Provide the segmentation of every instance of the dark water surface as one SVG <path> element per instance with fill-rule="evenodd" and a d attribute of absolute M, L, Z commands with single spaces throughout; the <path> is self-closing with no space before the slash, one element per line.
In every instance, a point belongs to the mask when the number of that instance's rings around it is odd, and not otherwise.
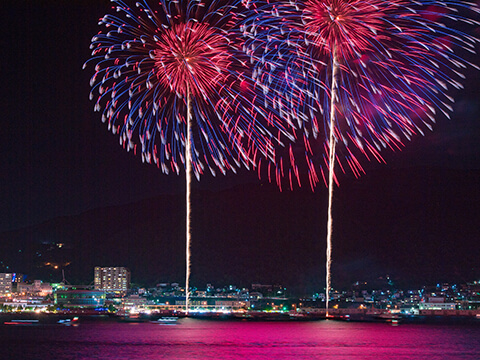
<path fill-rule="evenodd" d="M 111 321 L 81 321 L 78 326 L 67 326 L 56 324 L 27 326 L 9 325 L 0 325 L 0 359 L 217 359 L 428 359 L 480 359 L 480 324 L 461 325 L 431 324 L 401 324 L 394 326 L 388 323 L 362 323 L 327 321 L 291 322 L 214 321 L 190 319 L 181 319 L 174 324 L 138 323 L 122 323 Z"/>

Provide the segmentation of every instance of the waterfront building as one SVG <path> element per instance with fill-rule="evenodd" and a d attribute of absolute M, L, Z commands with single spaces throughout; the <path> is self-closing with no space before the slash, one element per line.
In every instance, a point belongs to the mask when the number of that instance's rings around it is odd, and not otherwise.
<path fill-rule="evenodd" d="M 12 293 L 12 283 L 15 274 L 11 273 L 0 273 L 0 296 L 5 295 Z"/>
<path fill-rule="evenodd" d="M 3 302 L 3 306 L 11 308 L 14 311 L 23 311 L 28 310 L 32 311 L 39 310 L 45 310 L 52 303 L 45 300 L 43 296 L 19 296 L 17 295 L 7 301 Z"/>
<path fill-rule="evenodd" d="M 53 293 L 53 289 L 51 285 L 47 283 L 44 283 L 40 280 L 34 280 L 34 282 L 30 284 L 29 283 L 21 282 L 14 283 L 15 287 L 13 291 L 21 295 L 35 295 L 44 297 Z"/>
<path fill-rule="evenodd" d="M 436 296 L 432 296 L 434 297 L 426 297 L 423 301 L 419 303 L 419 310 L 455 310 L 456 308 L 456 303 L 448 302 L 446 302 L 444 297 Z"/>
<path fill-rule="evenodd" d="M 127 292 L 130 287 L 130 281 L 131 275 L 129 270 L 125 267 L 94 267 L 94 287 L 96 290 L 100 290 L 104 291 L 108 293 L 123 293 Z"/>
<path fill-rule="evenodd" d="M 250 302 L 242 299 L 234 299 L 224 296 L 212 296 L 204 297 L 192 296 L 190 299 L 190 311 L 195 312 L 216 311 L 227 312 L 244 311 L 250 306 Z M 169 296 L 160 296 L 155 301 L 155 305 L 146 304 L 148 308 L 159 310 L 185 310 L 185 297 Z"/>
<path fill-rule="evenodd" d="M 139 307 L 143 306 L 147 304 L 147 300 L 146 298 L 139 295 L 130 295 L 130 296 L 123 298 L 122 303 L 123 301 L 123 307 L 131 308 L 134 307 Z"/>
<path fill-rule="evenodd" d="M 61 307 L 70 309 L 75 308 L 95 308 L 104 307 L 105 303 L 106 296 L 104 291 L 92 290 L 83 290 L 72 289 L 68 290 L 60 290 L 55 292 L 54 297 L 54 301 L 55 305 Z"/>

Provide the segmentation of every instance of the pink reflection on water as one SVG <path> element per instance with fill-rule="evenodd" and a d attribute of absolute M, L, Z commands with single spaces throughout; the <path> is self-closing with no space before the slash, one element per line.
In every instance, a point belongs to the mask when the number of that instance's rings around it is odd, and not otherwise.
<path fill-rule="evenodd" d="M 17 329 L 5 333 L 0 328 L 0 345 L 10 344 L 18 338 L 29 347 L 22 346 L 22 357 L 30 359 L 45 359 L 44 355 L 49 353 L 48 359 L 219 359 L 347 359 L 352 360 L 375 359 L 388 359 L 401 360 L 424 359 L 435 360 L 439 359 L 480 360 L 480 323 L 468 326 L 405 324 L 394 326 L 388 323 L 357 323 L 330 321 L 288 322 L 211 321 L 207 320 L 181 319 L 174 325 L 162 325 L 150 323 L 86 322 L 77 327 L 44 327 Z M 6 346 L 9 358 L 15 358 L 14 347 Z"/>

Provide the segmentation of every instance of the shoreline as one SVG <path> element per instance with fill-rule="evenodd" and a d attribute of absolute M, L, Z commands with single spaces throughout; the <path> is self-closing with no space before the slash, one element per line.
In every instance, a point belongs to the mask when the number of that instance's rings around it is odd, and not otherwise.
<path fill-rule="evenodd" d="M 313 321 L 326 321 L 396 323 L 407 323 L 411 324 L 436 323 L 480 324 L 480 310 L 428 310 L 416 315 L 392 313 L 385 310 L 373 309 L 366 310 L 362 309 L 337 309 L 330 311 L 327 317 L 323 308 L 316 311 L 306 312 L 290 312 L 276 313 L 256 311 L 249 311 L 238 313 L 210 312 L 206 313 L 191 313 L 187 315 L 183 313 L 139 313 L 119 316 L 114 313 L 76 310 L 78 311 L 66 311 L 54 313 L 18 312 L 0 312 L 0 325 L 35 325 L 60 323 L 66 325 L 72 324 L 72 321 L 82 322 L 99 321 L 134 322 L 175 322 L 187 317 L 194 319 L 210 321 L 280 321 L 284 322 Z"/>

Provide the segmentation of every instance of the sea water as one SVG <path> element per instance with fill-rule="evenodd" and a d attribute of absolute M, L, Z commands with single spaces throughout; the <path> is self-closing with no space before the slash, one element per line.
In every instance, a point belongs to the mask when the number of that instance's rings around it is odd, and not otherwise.
<path fill-rule="evenodd" d="M 77 325 L 52 324 L 12 325 L 0 325 L 0 359 L 138 359 L 350 359 L 392 359 L 396 360 L 409 359 L 480 359 L 480 323 L 466 324 L 406 324 L 345 322 L 328 320 L 299 322 L 289 321 L 219 321 L 185 318 L 173 323 L 125 323 L 109 320 L 90 321 L 81 319 Z"/>

